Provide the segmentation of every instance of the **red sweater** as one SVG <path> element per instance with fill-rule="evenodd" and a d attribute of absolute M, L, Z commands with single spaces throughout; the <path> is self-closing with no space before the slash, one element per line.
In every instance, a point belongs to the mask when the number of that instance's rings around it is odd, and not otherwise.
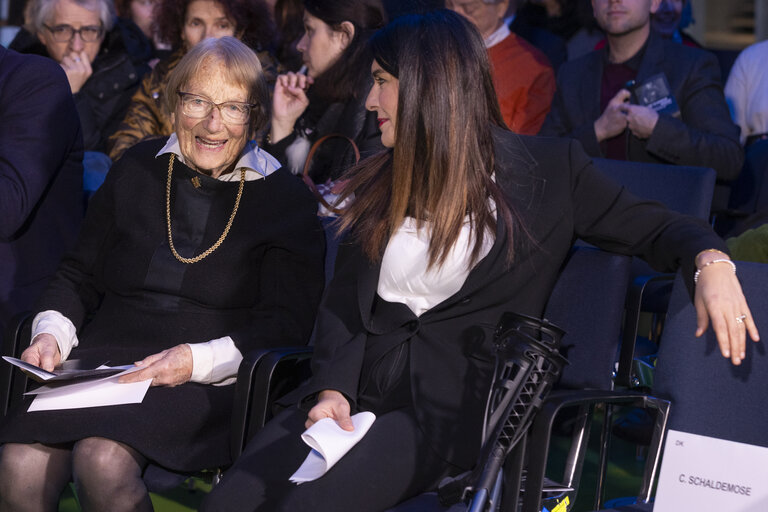
<path fill-rule="evenodd" d="M 549 111 L 556 86 L 554 73 L 545 55 L 540 51 L 515 34 L 513 32 L 499 43 L 489 48 L 488 52 L 492 67 L 492 76 L 502 114 L 507 126 L 516 133 L 533 135 L 538 133 Z"/>

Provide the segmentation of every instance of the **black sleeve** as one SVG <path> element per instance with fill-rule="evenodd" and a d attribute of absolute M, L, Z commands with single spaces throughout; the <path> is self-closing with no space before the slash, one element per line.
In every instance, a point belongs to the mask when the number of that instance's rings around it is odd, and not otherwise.
<path fill-rule="evenodd" d="M 24 226 L 51 182 L 74 148 L 81 146 L 78 116 L 65 74 L 53 60 L 35 56 L 25 56 L 22 64 L 14 69 L 7 69 L 5 79 L 0 91 L 0 241 L 11 241 Z M 4 64 L 9 63 L 9 54 L 5 54 Z"/>

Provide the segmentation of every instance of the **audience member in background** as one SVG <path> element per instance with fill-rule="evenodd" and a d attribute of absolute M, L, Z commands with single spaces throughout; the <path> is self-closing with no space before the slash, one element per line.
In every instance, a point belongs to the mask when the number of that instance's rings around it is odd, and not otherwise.
<path fill-rule="evenodd" d="M 768 139 L 768 41 L 761 41 L 741 51 L 730 72 L 725 88 L 725 94 L 734 121 L 740 128 L 740 142 L 747 147 L 755 141 Z"/>
<path fill-rule="evenodd" d="M 731 121 L 721 86 L 718 62 L 710 52 L 684 46 L 662 38 L 650 29 L 650 16 L 658 7 L 660 0 L 593 0 L 596 19 L 607 35 L 608 46 L 562 66 L 558 74 L 557 89 L 551 110 L 540 133 L 545 135 L 566 136 L 578 139 L 591 156 L 625 160 L 711 167 L 716 170 L 719 179 L 731 181 L 738 175 L 743 159 L 743 152 L 738 140 L 738 129 Z M 660 73 L 668 83 L 668 93 L 676 102 L 679 113 L 664 113 L 636 103 L 626 85 L 630 81 L 646 85 Z M 657 89 L 661 97 L 666 96 L 661 89 Z"/>
<path fill-rule="evenodd" d="M 276 66 L 271 50 L 275 37 L 275 31 L 270 12 L 264 0 L 161 0 L 155 11 L 158 34 L 161 41 L 171 45 L 173 53 L 163 60 L 145 77 L 133 97 L 129 108 L 118 128 L 109 141 L 109 156 L 115 161 L 131 146 L 144 139 L 154 137 L 166 137 L 174 131 L 169 113 L 165 109 L 164 90 L 168 76 L 188 50 L 203 39 L 212 37 L 235 36 L 257 52 L 267 82 L 273 82 L 276 75 Z"/>
<path fill-rule="evenodd" d="M 17 313 L 30 310 L 56 269 L 61 255 L 73 246 L 82 216 L 82 136 L 77 112 L 64 70 L 50 59 L 32 55 L 23 55 L 0 46 L 0 165 L 0 340 L 7 322 Z"/>
<path fill-rule="evenodd" d="M 725 249 L 724 243 L 704 222 L 669 211 L 659 204 L 640 200 L 597 171 L 576 141 L 524 136 L 503 129 L 483 40 L 470 23 L 452 11 L 440 10 L 420 16 L 399 17 L 371 38 L 374 84 L 365 103 L 383 119 L 381 139 L 387 149 L 348 172 L 343 195 L 356 197 L 342 215 L 339 227 L 348 233 L 339 250 L 335 273 L 324 294 L 318 316 L 311 378 L 294 396 L 295 402 L 261 429 L 201 505 L 202 512 L 243 510 L 305 512 L 382 511 L 424 491 L 434 491 L 442 478 L 466 472 L 476 463 L 483 436 L 482 419 L 493 374 L 493 330 L 504 310 L 540 317 L 574 239 L 579 236 L 605 249 L 644 257 L 656 267 L 671 270 L 680 266 L 695 297 L 699 335 L 712 323 L 722 354 L 738 365 L 743 361 L 747 334 L 756 341 L 758 333 L 727 255 L 707 249 Z M 377 417 L 360 441 L 321 477 L 296 485 L 288 479 L 310 452 L 300 434 L 319 420 L 347 431 L 355 430 L 350 414 L 371 411 Z M 694 290 L 695 267 L 701 268 Z"/>
<path fill-rule="evenodd" d="M 87 151 L 106 152 L 107 139 L 116 129 L 123 117 L 144 73 L 149 70 L 147 63 L 150 56 L 149 46 L 140 44 L 133 48 L 134 54 L 129 53 L 122 25 L 115 25 L 116 17 L 112 0 L 29 0 L 25 12 L 25 31 L 20 32 L 10 47 L 24 53 L 37 53 L 51 58 L 58 62 L 65 71 L 77 108 L 82 128 L 84 146 Z M 139 29 L 132 25 L 134 33 Z"/>
<path fill-rule="evenodd" d="M 768 64 L 768 41 L 762 41 L 752 45 L 741 52 L 732 67 L 725 86 L 725 95 L 734 121 L 740 128 L 740 139 L 745 148 L 745 160 L 741 175 L 732 185 L 729 208 L 749 215 L 745 218 L 733 218 L 725 231 L 729 234 L 737 234 L 746 229 L 757 227 L 768 221 Z M 765 234 L 753 233 L 746 235 L 749 239 L 759 236 L 765 241 Z M 761 226 L 760 233 L 766 233 L 766 228 Z"/>
<path fill-rule="evenodd" d="M 596 43 L 605 37 L 595 22 L 589 0 L 529 0 L 519 9 L 518 14 L 526 19 L 528 23 L 543 27 L 564 39 L 567 46 L 567 60 L 573 60 L 593 50 Z"/>
<path fill-rule="evenodd" d="M 298 43 L 304 33 L 303 16 L 304 11 L 303 0 L 276 0 L 274 7 L 274 17 L 278 34 L 277 57 L 282 69 L 289 71 L 298 71 L 302 65 L 302 54 L 297 48 Z"/>
<path fill-rule="evenodd" d="M 363 157 L 382 149 L 376 114 L 365 110 L 365 95 L 372 82 L 369 71 L 371 59 L 367 45 L 368 39 L 373 32 L 384 25 L 385 16 L 380 0 L 304 0 L 304 34 L 296 47 L 302 52 L 307 74 L 290 72 L 279 76 L 274 88 L 271 123 L 265 148 L 293 172 L 301 173 L 312 143 L 324 135 L 341 134 L 355 142 Z M 337 178 L 355 160 L 347 140 L 331 139 L 320 148 L 314 157 L 310 175 L 317 184 Z"/>
<path fill-rule="evenodd" d="M 526 40 L 546 55 L 554 71 L 556 71 L 563 62 L 568 61 L 567 48 L 564 39 L 538 24 L 534 24 L 530 17 L 522 16 L 517 16 L 518 8 L 524 4 L 527 0 L 509 0 L 509 5 L 505 17 L 505 21 L 509 26 L 512 32 Z"/>
<path fill-rule="evenodd" d="M 692 8 L 689 0 L 661 0 L 659 7 L 655 13 L 651 17 L 652 28 L 664 37 L 691 47 L 702 48 L 702 46 L 689 35 L 681 30 L 692 24 Z"/>
<path fill-rule="evenodd" d="M 473 23 L 483 38 L 489 54 L 494 85 L 504 121 L 510 130 L 520 134 L 535 135 L 540 129 L 549 110 L 555 88 L 555 80 L 554 73 L 545 55 L 526 41 L 511 32 L 504 19 L 510 0 L 446 0 L 446 7 L 462 15 Z"/>
<path fill-rule="evenodd" d="M 129 20 L 135 24 L 139 29 L 152 49 L 152 58 L 149 63 L 151 67 L 154 67 L 160 58 L 166 56 L 171 46 L 161 42 L 156 28 L 154 12 L 159 0 L 116 0 L 115 5 L 118 16 L 124 20 Z"/>

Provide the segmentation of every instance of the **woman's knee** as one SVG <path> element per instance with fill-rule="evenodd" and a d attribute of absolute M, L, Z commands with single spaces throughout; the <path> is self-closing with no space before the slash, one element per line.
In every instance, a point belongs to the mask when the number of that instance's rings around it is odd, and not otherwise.
<path fill-rule="evenodd" d="M 0 447 L 0 503 L 9 506 L 15 503 L 19 505 L 31 505 L 33 509 L 46 510 L 46 504 L 55 503 L 61 491 L 69 480 L 71 475 L 70 466 L 71 462 L 69 449 L 39 444 L 28 444 L 10 443 Z M 11 507 L 16 509 L 16 504 Z"/>
<path fill-rule="evenodd" d="M 73 460 L 72 465 L 75 480 L 81 481 L 85 479 L 102 481 L 107 482 L 114 479 L 135 478 L 140 478 L 142 470 L 146 463 L 136 451 L 120 442 L 104 438 L 94 437 L 78 441 L 74 446 L 72 454 Z"/>

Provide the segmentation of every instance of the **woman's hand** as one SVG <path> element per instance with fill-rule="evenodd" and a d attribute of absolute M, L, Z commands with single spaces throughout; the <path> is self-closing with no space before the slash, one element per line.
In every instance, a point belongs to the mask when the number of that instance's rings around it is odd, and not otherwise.
<path fill-rule="evenodd" d="M 318 395 L 318 402 L 309 412 L 305 427 L 308 428 L 318 421 L 325 418 L 332 418 L 344 430 L 353 432 L 354 428 L 350 415 L 350 407 L 348 402 L 341 392 L 333 390 L 323 390 Z"/>
<path fill-rule="evenodd" d="M 706 266 L 702 263 L 697 266 L 701 269 L 695 291 L 694 303 L 697 313 L 697 324 L 696 337 L 704 335 L 710 320 L 723 356 L 730 359 L 734 365 L 739 365 L 745 357 L 746 336 L 747 332 L 752 340 L 759 341 L 759 334 L 739 283 L 730 265 L 726 263 L 714 263 Z M 714 259 L 724 259 L 722 253 Z"/>
<path fill-rule="evenodd" d="M 92 74 L 92 69 L 90 61 L 86 53 L 83 51 L 79 52 L 73 52 L 63 57 L 60 63 L 66 74 L 73 94 L 77 94 L 84 84 Z"/>
<path fill-rule="evenodd" d="M 39 367 L 47 371 L 51 371 L 61 362 L 61 354 L 56 339 L 53 335 L 45 333 L 41 333 L 34 338 L 30 346 L 21 354 L 21 360 Z"/>
<path fill-rule="evenodd" d="M 295 123 L 310 104 L 305 90 L 313 83 L 313 79 L 305 75 L 290 72 L 277 77 L 273 94 L 273 104 L 270 134 L 271 143 L 275 143 L 292 133 Z"/>
<path fill-rule="evenodd" d="M 188 382 L 192 376 L 193 362 L 192 352 L 188 345 L 181 344 L 148 357 L 134 364 L 145 368 L 122 376 L 118 382 L 124 383 L 137 382 L 152 379 L 152 386 L 176 386 Z"/>

